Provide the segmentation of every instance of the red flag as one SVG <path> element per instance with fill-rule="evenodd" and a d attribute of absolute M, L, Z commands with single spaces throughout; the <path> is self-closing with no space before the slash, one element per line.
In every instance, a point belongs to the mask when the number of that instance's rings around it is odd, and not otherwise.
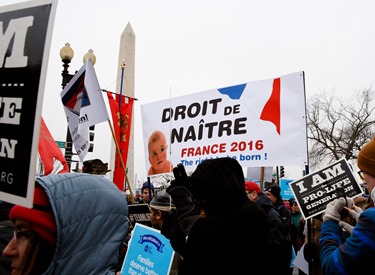
<path fill-rule="evenodd" d="M 43 118 L 41 118 L 40 135 L 38 149 L 38 154 L 40 163 L 38 168 L 37 175 L 43 176 L 50 174 L 57 174 L 61 173 L 70 172 L 66 161 L 60 149 L 53 138 L 45 123 Z"/>
<path fill-rule="evenodd" d="M 113 126 L 115 135 L 121 154 L 121 155 L 125 168 L 127 163 L 128 151 L 130 139 L 130 135 L 132 116 L 132 111 L 133 107 L 134 99 L 129 97 L 121 96 L 121 105 L 120 102 L 120 95 L 116 93 L 116 100 L 111 92 L 107 92 L 110 107 L 112 115 Z M 113 176 L 113 181 L 120 190 L 124 192 L 124 186 L 125 174 L 120 161 L 119 155 L 116 150 L 115 164 Z M 119 106 L 121 106 L 121 112 L 119 112 Z"/>

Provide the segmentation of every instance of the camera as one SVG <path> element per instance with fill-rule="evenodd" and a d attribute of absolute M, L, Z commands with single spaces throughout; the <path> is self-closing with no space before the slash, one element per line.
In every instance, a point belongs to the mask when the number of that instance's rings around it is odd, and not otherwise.
<path fill-rule="evenodd" d="M 345 189 L 342 187 L 337 187 L 335 191 L 336 191 L 336 194 L 337 198 L 341 198 L 341 197 L 345 198 L 346 202 L 346 206 L 348 206 L 346 196 Z"/>
<path fill-rule="evenodd" d="M 341 187 L 336 188 L 335 192 L 338 200 L 340 198 L 342 197 L 345 198 L 345 206 L 348 207 L 348 204 L 346 196 L 345 190 L 344 188 L 340 186 Z M 348 212 L 344 209 L 340 212 L 342 218 L 346 218 L 348 216 Z"/>

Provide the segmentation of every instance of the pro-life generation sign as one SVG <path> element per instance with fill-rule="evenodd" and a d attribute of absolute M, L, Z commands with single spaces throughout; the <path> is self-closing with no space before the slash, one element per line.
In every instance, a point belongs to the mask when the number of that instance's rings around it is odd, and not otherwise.
<path fill-rule="evenodd" d="M 352 171 L 349 165 L 345 159 L 342 159 L 314 173 L 308 175 L 299 180 L 290 183 L 290 186 L 298 203 L 304 219 L 308 219 L 320 214 L 320 213 L 324 212 L 328 203 L 338 198 L 337 193 L 337 188 L 342 187 L 344 188 L 346 196 L 352 198 L 356 197 L 362 194 L 363 192 L 360 185 L 356 180 Z"/>

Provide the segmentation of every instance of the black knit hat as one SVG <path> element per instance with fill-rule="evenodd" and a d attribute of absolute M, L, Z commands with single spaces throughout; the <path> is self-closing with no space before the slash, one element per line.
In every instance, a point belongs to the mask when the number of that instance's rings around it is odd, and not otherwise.
<path fill-rule="evenodd" d="M 291 198 L 287 201 L 289 201 L 290 206 L 293 206 L 294 203 L 297 203 L 295 199 L 296 198 Z"/>
<path fill-rule="evenodd" d="M 269 187 L 265 190 L 267 191 L 274 195 L 277 199 L 281 197 L 280 193 L 281 191 L 280 187 L 278 185 L 274 185 Z"/>

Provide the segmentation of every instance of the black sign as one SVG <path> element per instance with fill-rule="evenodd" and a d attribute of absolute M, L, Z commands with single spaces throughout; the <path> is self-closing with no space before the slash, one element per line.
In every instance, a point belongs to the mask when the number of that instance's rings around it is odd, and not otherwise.
<path fill-rule="evenodd" d="M 345 191 L 345 195 L 350 198 L 356 197 L 362 194 L 363 192 L 360 185 L 356 180 L 350 167 L 346 160 L 342 159 L 314 173 L 308 175 L 299 180 L 290 183 L 290 185 L 304 218 L 305 219 L 311 218 L 325 211 L 327 204 L 332 201 L 338 198 L 337 189 L 339 187 L 343 187 Z"/>
<path fill-rule="evenodd" d="M 15 5 L 0 7 L 0 19 L 2 35 L 0 41 L 0 168 L 0 199 L 25 206 L 31 206 L 32 202 L 35 178 L 40 126 L 40 119 L 47 63 L 46 55 L 49 51 L 52 24 L 56 3 L 52 4 L 53 0 L 40 0 L 22 3 Z"/>
<path fill-rule="evenodd" d="M 150 212 L 148 204 L 130 204 L 128 205 L 129 213 L 129 219 L 134 229 L 135 223 L 139 223 L 147 226 L 152 227 L 150 220 Z"/>

